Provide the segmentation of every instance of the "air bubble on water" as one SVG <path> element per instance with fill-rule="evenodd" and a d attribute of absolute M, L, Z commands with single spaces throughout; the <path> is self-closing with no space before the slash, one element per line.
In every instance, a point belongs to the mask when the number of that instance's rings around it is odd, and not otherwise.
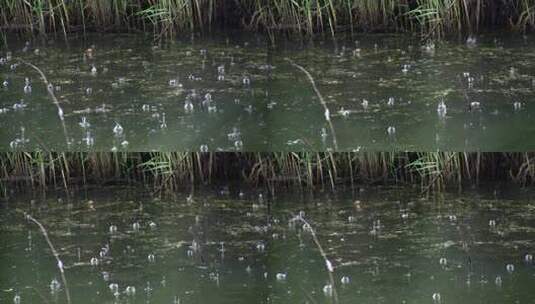
<path fill-rule="evenodd" d="M 125 290 L 125 294 L 130 297 L 131 297 L 135 296 L 136 290 L 137 289 L 133 286 L 127 286 Z"/>
<path fill-rule="evenodd" d="M 325 285 L 324 285 L 323 289 L 322 289 L 325 296 L 331 297 L 333 294 L 333 286 L 331 284 L 327 284 Z"/>
<path fill-rule="evenodd" d="M 511 274 L 515 271 L 515 268 L 513 264 L 507 264 L 506 267 L 507 272 Z"/>
<path fill-rule="evenodd" d="M 51 282 L 50 285 L 50 292 L 53 294 L 57 293 L 60 289 L 61 288 L 61 284 L 59 282 L 55 277 Z"/>
<path fill-rule="evenodd" d="M 285 273 L 279 272 L 281 273 L 277 273 L 276 276 L 277 281 L 285 281 L 287 278 L 287 273 Z M 265 273 L 265 276 L 267 276 L 267 273 Z"/>
<path fill-rule="evenodd" d="M 91 257 L 90 264 L 92 266 L 97 266 L 99 265 L 99 261 L 98 258 L 94 257 L 92 259 Z"/>
<path fill-rule="evenodd" d="M 118 293 L 119 289 L 119 285 L 116 283 L 110 283 L 109 286 L 108 286 L 111 293 L 114 294 Z"/>
<path fill-rule="evenodd" d="M 436 303 L 441 303 L 441 297 L 440 293 L 434 293 L 432 296 L 433 302 Z"/>
<path fill-rule="evenodd" d="M 503 282 L 501 276 L 497 276 L 495 279 L 495 284 L 497 287 L 501 287 Z"/>

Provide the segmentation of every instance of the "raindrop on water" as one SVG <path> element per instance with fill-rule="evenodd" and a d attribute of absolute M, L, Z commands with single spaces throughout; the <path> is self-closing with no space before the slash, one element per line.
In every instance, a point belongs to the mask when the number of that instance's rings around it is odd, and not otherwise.
<path fill-rule="evenodd" d="M 114 132 L 115 136 L 119 137 L 123 135 L 124 130 L 122 126 L 119 123 L 115 122 L 115 125 L 113 129 L 113 134 Z"/>
<path fill-rule="evenodd" d="M 361 104 L 365 111 L 367 109 L 369 105 L 369 101 L 365 99 L 363 99 Z"/>
<path fill-rule="evenodd" d="M 514 272 L 515 268 L 513 264 L 507 264 L 506 267 L 507 272 L 511 274 Z"/>
<path fill-rule="evenodd" d="M 256 245 L 256 249 L 260 252 L 264 252 L 265 248 L 265 244 L 261 242 L 260 242 Z"/>
<path fill-rule="evenodd" d="M 329 297 L 333 295 L 333 286 L 330 284 L 326 284 L 323 288 L 323 290 L 322 288 L 324 294 Z"/>
<path fill-rule="evenodd" d="M 50 286 L 50 292 L 54 294 L 55 293 L 57 293 L 60 289 L 61 285 L 57 279 L 55 278 L 51 281 Z"/>
<path fill-rule="evenodd" d="M 434 293 L 432 296 L 432 298 L 435 304 L 436 303 L 441 303 L 441 297 L 440 293 Z"/>
<path fill-rule="evenodd" d="M 29 78 L 26 77 L 25 79 L 25 83 L 24 90 L 23 88 L 24 93 L 29 94 L 32 92 L 32 88 Z"/>
<path fill-rule="evenodd" d="M 91 257 L 90 264 L 92 266 L 98 266 L 99 262 L 98 258 L 94 257 L 92 259 Z"/>
<path fill-rule="evenodd" d="M 136 292 L 136 290 L 134 286 L 127 286 L 125 290 L 125 294 L 128 296 L 134 296 Z"/>
<path fill-rule="evenodd" d="M 13 303 L 16 304 L 20 304 L 21 300 L 21 296 L 18 294 L 16 294 L 13 299 Z"/>
<path fill-rule="evenodd" d="M 110 283 L 108 287 L 112 294 L 114 294 L 118 293 L 119 287 L 117 283 Z"/>
<path fill-rule="evenodd" d="M 82 116 L 81 121 L 79 124 L 82 128 L 86 129 L 90 127 L 90 123 L 88 122 L 86 117 L 84 116 Z"/>
<path fill-rule="evenodd" d="M 241 150 L 243 147 L 243 141 L 239 140 L 237 140 L 234 142 L 234 146 L 236 150 Z"/>
<path fill-rule="evenodd" d="M 447 113 L 447 107 L 444 101 L 445 100 L 441 100 L 438 105 L 437 108 L 437 112 L 440 117 L 445 117 Z"/>

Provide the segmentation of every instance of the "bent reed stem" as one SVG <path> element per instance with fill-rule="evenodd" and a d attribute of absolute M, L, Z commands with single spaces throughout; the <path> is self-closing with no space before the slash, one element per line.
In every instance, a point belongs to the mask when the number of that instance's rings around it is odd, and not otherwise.
<path fill-rule="evenodd" d="M 68 147 L 69 145 L 68 134 L 67 129 L 64 118 L 63 110 L 60 105 L 59 101 L 54 93 L 54 89 L 52 85 L 48 80 L 46 76 L 42 70 L 35 65 L 18 57 L 17 60 L 28 66 L 33 69 L 39 73 L 45 85 L 47 91 L 57 109 L 57 113 L 63 129 L 65 140 Z"/>
<path fill-rule="evenodd" d="M 324 109 L 324 113 L 325 119 L 329 126 L 332 136 L 333 145 L 335 150 L 337 151 L 339 150 L 334 127 L 330 118 L 330 111 L 327 104 L 318 88 L 314 79 L 312 75 L 302 66 L 296 63 L 290 58 L 283 58 L 287 61 L 293 66 L 298 69 L 302 71 L 307 77 L 312 86 L 314 91 L 318 98 L 321 104 Z"/>
<path fill-rule="evenodd" d="M 333 273 L 334 273 L 334 267 L 328 258 L 326 253 L 322 246 L 312 225 L 305 219 L 300 215 L 292 217 L 291 221 L 299 221 L 303 223 L 306 227 L 310 233 L 316 246 L 320 253 L 325 263 L 326 268 L 331 286 L 333 290 L 333 294 L 334 302 L 336 304 L 338 303 L 338 295 L 336 289 Z"/>
<path fill-rule="evenodd" d="M 48 235 L 47 231 L 43 225 L 36 219 L 29 214 L 23 211 L 17 210 L 18 212 L 24 214 L 25 218 L 31 221 L 36 224 L 39 228 L 49 247 L 53 255 L 57 262 L 57 266 L 60 272 L 61 278 L 63 282 L 65 289 L 66 298 L 68 304 L 71 304 L 71 298 L 67 280 L 65 276 L 64 270 L 63 263 L 60 258 L 59 254 L 55 248 Z"/>

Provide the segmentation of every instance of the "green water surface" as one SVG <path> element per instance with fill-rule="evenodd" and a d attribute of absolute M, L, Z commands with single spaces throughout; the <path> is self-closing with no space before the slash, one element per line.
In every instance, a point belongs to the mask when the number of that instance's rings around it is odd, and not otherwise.
<path fill-rule="evenodd" d="M 0 87 L 0 150 L 108 151 L 113 150 L 136 151 L 322 151 L 448 150 L 462 151 L 530 151 L 535 149 L 534 101 L 535 73 L 535 43 L 532 36 L 490 34 L 478 36 L 478 45 L 467 46 L 462 38 L 436 42 L 434 48 L 427 48 L 418 38 L 404 35 L 367 34 L 301 41 L 279 38 L 273 46 L 267 37 L 225 32 L 207 37 L 182 38 L 156 43 L 142 36 L 117 34 L 93 35 L 73 39 L 66 43 L 62 40 L 30 41 L 27 47 L 23 39 L 12 39 L 0 54 L 4 59 L 10 51 L 12 59 L 0 65 L 0 81 L 7 81 L 6 87 Z M 52 84 L 64 116 L 64 123 L 59 119 L 58 111 L 37 72 L 21 63 L 20 58 L 41 68 Z M 284 59 L 289 58 L 309 71 L 329 109 L 332 128 L 325 119 L 325 112 L 306 75 Z M 437 113 L 437 106 L 442 99 L 448 108 L 444 116 Z M 29 78 L 32 93 L 24 93 L 25 78 Z M 185 111 L 186 99 L 192 101 L 193 111 Z M 117 122 L 124 130 L 117 136 L 113 131 Z M 206 94 L 211 94 L 211 102 L 202 104 Z M 80 124 L 84 116 L 89 125 L 83 128 Z M 388 127 L 395 127 L 395 133 L 388 135 Z M 368 106 L 363 108 L 362 101 L 368 100 Z M 89 55 L 88 48 L 95 50 Z"/>
<path fill-rule="evenodd" d="M 71 195 L 55 194 L 11 197 L 0 204 L 0 303 L 11 303 L 18 294 L 21 303 L 66 303 L 65 287 L 51 252 L 37 226 L 24 218 L 20 211 L 28 212 L 44 225 L 63 262 L 72 303 L 333 303 L 335 291 L 340 303 L 534 303 L 535 268 L 532 260 L 526 261 L 526 254 L 535 254 L 535 205 L 532 191 L 484 190 L 426 198 L 409 188 L 373 188 L 354 191 L 341 189 L 339 193 L 271 193 L 232 187 L 186 193 L 159 197 L 129 188 L 118 187 L 88 190 Z M 300 221 L 290 220 L 299 215 L 311 224 L 333 268 L 334 287 L 332 295 L 326 286 L 331 284 L 325 262 L 313 240 L 310 230 Z M 119 285 L 116 294 L 110 289 L 110 283 Z M 135 294 L 126 293 L 127 286 L 135 287 Z M 96 258 L 99 265 L 90 265 L 91 258 Z M 506 270 L 508 264 L 514 265 L 514 271 Z M 52 280 L 57 280 L 59 284 L 51 288 Z M 110 233 L 112 224 L 118 229 Z"/>

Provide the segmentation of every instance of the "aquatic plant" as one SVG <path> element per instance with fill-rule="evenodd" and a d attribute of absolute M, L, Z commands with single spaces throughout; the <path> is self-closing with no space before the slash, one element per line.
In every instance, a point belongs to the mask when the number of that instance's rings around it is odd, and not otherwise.
<path fill-rule="evenodd" d="M 245 0 L 227 1 L 205 0 L 95 0 L 91 1 L 83 0 L 70 1 L 64 0 L 39 0 L 31 1 L 5 0 L 0 3 L 0 25 L 3 30 L 30 33 L 61 33 L 66 37 L 71 33 L 93 30 L 102 31 L 152 31 L 156 37 L 167 36 L 186 31 L 207 31 L 221 25 L 273 32 L 281 31 L 310 34 L 325 32 L 332 34 L 342 31 L 421 31 L 424 37 L 435 36 L 439 37 L 451 32 L 472 34 L 485 28 L 501 27 L 519 31 L 533 29 L 535 25 L 535 0 L 504 0 L 500 1 L 442 0 L 291 0 Z"/>
<path fill-rule="evenodd" d="M 154 191 L 173 191 L 185 185 L 204 184 L 233 181 L 248 183 L 253 186 L 324 187 L 334 189 L 342 185 L 375 184 L 420 184 L 423 192 L 442 191 L 449 187 L 461 188 L 466 185 L 478 184 L 482 181 L 508 181 L 524 186 L 533 183 L 535 175 L 535 153 L 422 152 L 418 153 L 403 152 L 391 153 L 387 152 L 375 153 L 354 152 L 342 153 L 319 152 L 285 153 L 214 153 L 186 152 L 120 153 L 106 152 L 96 153 L 10 152 L 0 154 L 0 185 L 5 195 L 8 189 L 37 189 L 49 187 L 60 187 L 67 188 L 80 185 L 139 184 L 152 185 Z"/>

